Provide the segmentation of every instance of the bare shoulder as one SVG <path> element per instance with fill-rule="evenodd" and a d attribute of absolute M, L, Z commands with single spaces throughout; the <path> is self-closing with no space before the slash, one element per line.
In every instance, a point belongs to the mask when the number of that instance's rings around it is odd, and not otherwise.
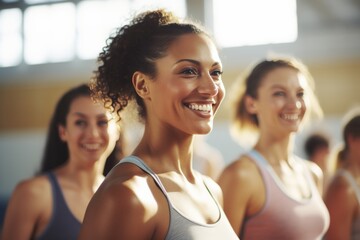
<path fill-rule="evenodd" d="M 51 195 L 51 186 L 49 181 L 47 177 L 43 175 L 42 175 L 40 176 L 39 176 L 28 179 L 22 181 L 17 184 L 14 190 L 11 198 L 10 201 L 14 201 L 18 199 L 18 200 L 23 201 L 23 199 L 27 199 L 28 204 L 31 203 L 38 203 L 41 205 L 44 201 L 48 200 Z"/>
<path fill-rule="evenodd" d="M 219 179 L 219 183 L 226 181 L 232 182 L 236 182 L 240 183 L 249 181 L 259 177 L 259 170 L 256 164 L 250 157 L 246 155 L 243 155 L 225 167 Z"/>
<path fill-rule="evenodd" d="M 49 181 L 46 176 L 40 176 L 25 180 L 24 180 L 17 184 L 10 198 L 6 211 L 3 228 L 3 233 L 4 239 L 30 239 L 33 234 L 36 234 L 44 228 L 44 219 L 46 220 L 50 213 L 51 209 L 51 186 Z M 21 226 L 21 231 L 17 231 L 19 226 Z"/>
<path fill-rule="evenodd" d="M 345 177 L 339 174 L 336 174 L 332 179 L 328 187 L 325 195 L 325 199 L 334 199 L 341 200 L 338 198 L 342 198 L 342 200 L 346 199 L 353 198 L 354 194 L 353 190 L 348 182 L 345 178 Z"/>
<path fill-rule="evenodd" d="M 132 164 L 121 164 L 116 166 L 106 178 L 98 190 L 94 195 L 88 206 L 80 235 L 80 239 L 111 239 L 115 238 L 128 239 L 140 239 L 153 234 L 159 220 L 163 218 L 162 211 L 158 206 L 166 204 L 166 200 L 164 196 L 160 196 L 161 194 L 151 177 L 136 166 Z"/>
<path fill-rule="evenodd" d="M 246 155 L 242 155 L 237 159 L 227 166 L 225 168 L 219 177 L 218 182 L 225 196 L 226 195 L 230 195 L 235 198 L 245 198 L 255 194 L 263 186 L 263 182 L 261 174 L 259 169 L 253 159 Z M 234 191 L 235 188 L 238 191 Z"/>

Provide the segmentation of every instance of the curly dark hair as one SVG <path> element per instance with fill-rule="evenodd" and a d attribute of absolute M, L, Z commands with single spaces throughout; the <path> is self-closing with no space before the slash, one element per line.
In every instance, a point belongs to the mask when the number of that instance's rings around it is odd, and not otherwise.
<path fill-rule="evenodd" d="M 135 99 L 138 106 L 138 112 L 140 117 L 144 119 L 146 115 L 146 110 L 143 101 L 137 94 L 132 84 L 132 76 L 137 70 L 153 78 L 156 76 L 155 60 L 165 56 L 168 48 L 171 43 L 181 35 L 193 33 L 196 34 L 204 34 L 209 36 L 200 25 L 190 21 L 182 21 L 170 12 L 160 9 L 159 10 L 147 11 L 139 14 L 127 24 L 117 30 L 115 35 L 108 38 L 104 47 L 98 58 L 99 66 L 90 84 L 93 97 L 104 102 L 105 107 L 109 108 L 118 115 L 121 120 L 120 112 L 128 105 L 129 101 Z"/>

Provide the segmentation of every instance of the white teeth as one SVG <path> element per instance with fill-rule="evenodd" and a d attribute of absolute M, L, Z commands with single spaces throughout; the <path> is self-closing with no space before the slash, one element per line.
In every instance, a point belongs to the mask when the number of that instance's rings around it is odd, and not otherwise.
<path fill-rule="evenodd" d="M 94 144 L 83 144 L 83 148 L 84 147 L 89 150 L 95 150 L 99 148 L 100 146 L 100 144 L 96 144 L 98 143 Z"/>
<path fill-rule="evenodd" d="M 299 119 L 299 115 L 297 114 L 283 114 L 283 118 L 286 120 L 298 120 Z"/>
<path fill-rule="evenodd" d="M 193 110 L 208 112 L 210 112 L 212 108 L 212 104 L 202 104 L 190 103 L 188 107 Z"/>

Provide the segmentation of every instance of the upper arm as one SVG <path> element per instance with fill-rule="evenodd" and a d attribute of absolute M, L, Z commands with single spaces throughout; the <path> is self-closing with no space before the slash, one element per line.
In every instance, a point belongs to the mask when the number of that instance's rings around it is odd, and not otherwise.
<path fill-rule="evenodd" d="M 34 236 L 35 232 L 35 228 L 41 214 L 44 209 L 44 193 L 43 189 L 36 182 L 32 180 L 28 180 L 22 182 L 17 185 L 10 198 L 7 206 L 2 233 L 2 239 L 5 240 L 9 239 L 26 240 L 30 239 Z"/>
<path fill-rule="evenodd" d="M 139 194 L 140 190 L 136 190 L 122 183 L 118 183 L 98 190 L 88 205 L 83 223 L 81 229 L 79 239 L 94 240 L 100 239 L 104 240 L 109 239 L 147 239 L 154 234 L 153 233 L 155 224 L 152 220 L 155 213 L 150 211 L 148 206 L 151 204 L 143 200 Z"/>
<path fill-rule="evenodd" d="M 247 213 L 249 204 L 253 194 L 252 182 L 251 176 L 254 172 L 254 164 L 249 162 L 246 158 L 245 162 L 241 159 L 232 163 L 224 169 L 219 178 L 218 182 L 223 192 L 224 204 L 224 210 L 235 232 L 239 235 L 242 227 L 243 221 Z"/>
<path fill-rule="evenodd" d="M 357 202 L 355 197 L 353 191 L 350 190 L 348 185 L 345 180 L 341 176 L 337 176 L 330 184 L 326 193 L 324 197 L 324 201 L 329 211 L 330 217 L 330 225 L 326 237 L 327 240 L 337 239 L 341 239 L 345 240 L 350 239 L 350 235 L 352 222 L 353 217 L 357 207 Z"/>

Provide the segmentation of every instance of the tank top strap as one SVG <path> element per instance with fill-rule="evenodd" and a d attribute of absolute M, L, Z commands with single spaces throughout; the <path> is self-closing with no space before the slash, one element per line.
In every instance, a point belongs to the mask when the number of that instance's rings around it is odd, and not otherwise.
<path fill-rule="evenodd" d="M 53 190 L 53 198 L 55 202 L 54 206 L 55 205 L 60 204 L 65 202 L 64 196 L 63 196 L 61 188 L 54 173 L 52 172 L 48 172 L 47 175 L 50 182 L 51 186 Z M 59 200 L 60 200 L 60 202 L 56 202 Z"/>
<path fill-rule="evenodd" d="M 271 166 L 263 156 L 257 150 L 253 149 L 250 149 L 246 154 L 256 161 L 261 169 L 263 168 L 267 170 L 279 187 L 283 189 L 283 191 L 287 192 L 284 187 L 283 184 Z M 307 161 L 301 159 L 295 155 L 293 155 L 293 157 L 295 161 L 297 169 L 297 171 L 301 172 L 305 178 L 306 182 L 308 185 L 311 192 L 311 197 L 314 197 L 314 195 L 317 195 L 318 191 L 315 182 L 314 182 L 309 169 L 306 165 L 304 161 Z"/>
<path fill-rule="evenodd" d="M 60 189 L 60 187 L 53 172 L 49 172 L 45 175 L 47 175 L 53 189 L 61 190 Z"/>
<path fill-rule="evenodd" d="M 79 222 L 78 221 L 68 207 L 66 201 L 59 183 L 54 173 L 52 172 L 48 172 L 47 175 L 51 184 L 51 186 L 53 190 L 53 196 L 54 206 L 57 206 L 53 208 L 54 212 L 54 216 L 61 216 L 65 214 L 65 213 L 70 215 L 68 216 L 72 216 L 70 217 L 77 222 Z"/>
<path fill-rule="evenodd" d="M 356 182 L 354 178 L 350 172 L 344 169 L 340 169 L 339 171 L 338 169 L 337 175 L 343 176 L 348 182 L 351 186 L 354 191 L 359 204 L 360 204 L 360 191 L 359 187 Z"/>
<path fill-rule="evenodd" d="M 264 164 L 262 165 L 267 165 L 267 161 L 265 159 L 257 150 L 253 149 L 250 149 L 252 150 L 249 150 L 246 154 L 253 158 L 253 159 L 259 163 Z"/>
<path fill-rule="evenodd" d="M 168 200 L 171 205 L 167 192 L 160 179 L 159 178 L 144 161 L 136 156 L 132 155 L 130 155 L 121 160 L 119 164 L 129 163 L 133 164 L 137 166 L 145 172 L 147 173 L 153 178 L 155 182 Z"/>

